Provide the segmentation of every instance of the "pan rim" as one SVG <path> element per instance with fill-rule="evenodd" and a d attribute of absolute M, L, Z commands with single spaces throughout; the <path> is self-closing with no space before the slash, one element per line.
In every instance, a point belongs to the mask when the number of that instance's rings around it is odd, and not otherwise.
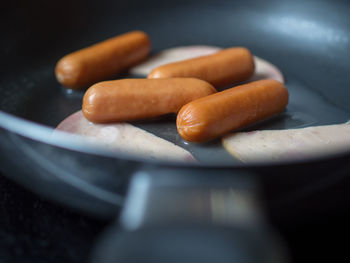
<path fill-rule="evenodd" d="M 252 169 L 284 166 L 310 164 L 350 156 L 350 149 L 342 151 L 329 153 L 322 155 L 308 157 L 304 159 L 256 162 L 245 163 L 241 162 L 232 164 L 226 163 L 219 163 L 187 162 L 182 161 L 170 160 L 151 159 L 144 157 L 126 153 L 114 151 L 108 149 L 104 147 L 98 147 L 96 144 L 88 143 L 83 139 L 77 139 L 77 137 L 64 132 L 59 132 L 54 136 L 50 136 L 54 130 L 54 128 L 28 120 L 0 110 L 0 128 L 29 139 L 71 151 L 73 151 L 104 157 L 133 162 L 162 166 L 169 166 L 183 168 L 213 168 L 217 169 L 222 168 L 232 168 L 243 169 L 241 168 Z"/>

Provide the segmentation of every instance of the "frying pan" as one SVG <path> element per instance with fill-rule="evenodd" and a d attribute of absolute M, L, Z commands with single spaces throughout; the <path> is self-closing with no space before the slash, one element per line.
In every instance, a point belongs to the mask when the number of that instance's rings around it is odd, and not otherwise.
<path fill-rule="evenodd" d="M 108 217 L 113 216 L 124 201 L 124 196 L 131 176 L 140 171 L 172 171 L 179 174 L 187 172 L 197 176 L 206 171 L 218 180 L 223 172 L 234 174 L 248 171 L 262 184 L 266 198 L 280 208 L 301 193 L 318 190 L 309 188 L 317 182 L 321 185 L 328 184 L 350 174 L 350 151 L 296 161 L 286 161 L 278 163 L 245 164 L 229 157 L 216 141 L 200 145 L 184 145 L 176 133 L 173 115 L 156 122 L 141 122 L 134 124 L 188 149 L 201 161 L 194 164 L 149 160 L 136 156 L 113 152 L 86 144 L 67 135 L 51 136 L 52 128 L 69 115 L 81 108 L 81 93 L 69 93 L 55 81 L 54 68 L 59 58 L 66 54 L 113 36 L 136 29 L 146 31 L 152 39 L 152 53 L 176 46 L 203 44 L 223 47 L 246 46 L 256 55 L 269 61 L 278 66 L 284 74 L 291 97 L 287 110 L 279 117 L 252 127 L 257 129 L 276 128 L 284 129 L 314 125 L 335 124 L 346 122 L 350 117 L 349 67 L 350 63 L 350 6 L 347 1 L 272 1 L 223 1 L 195 0 L 177 1 L 70 1 L 62 0 L 58 2 L 36 1 L 6 1 L 1 10 L 2 40 L 0 44 L 1 69 L 0 92 L 0 122 L 1 170 L 5 175 L 32 190 L 54 200 L 99 216 Z M 172 133 L 164 133 L 167 128 Z"/>

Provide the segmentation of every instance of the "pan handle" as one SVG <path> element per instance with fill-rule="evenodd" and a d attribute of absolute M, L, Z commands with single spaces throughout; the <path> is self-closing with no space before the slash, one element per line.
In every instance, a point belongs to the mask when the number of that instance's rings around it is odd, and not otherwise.
<path fill-rule="evenodd" d="M 107 230 L 95 251 L 92 262 L 151 262 L 155 263 L 162 262 L 240 262 L 245 263 L 286 262 L 286 256 L 285 249 L 280 240 L 267 224 L 260 201 L 259 192 L 256 181 L 256 176 L 242 171 L 203 169 L 192 170 L 185 169 L 161 169 L 138 172 L 132 179 L 127 199 L 120 220 L 120 226 L 114 226 Z"/>

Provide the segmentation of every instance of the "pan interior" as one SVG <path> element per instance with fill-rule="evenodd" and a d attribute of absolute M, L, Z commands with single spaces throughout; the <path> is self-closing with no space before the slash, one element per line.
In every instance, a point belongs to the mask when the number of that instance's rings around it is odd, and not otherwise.
<path fill-rule="evenodd" d="M 17 6 L 8 6 L 6 13 L 1 16 L 2 24 L 7 25 L 0 47 L 3 68 L 0 83 L 0 110 L 31 121 L 53 127 L 57 126 L 60 121 L 81 108 L 82 92 L 72 92 L 60 86 L 56 81 L 54 75 L 54 67 L 59 58 L 68 53 L 113 36 L 135 29 L 143 30 L 149 34 L 152 40 L 152 52 L 156 53 L 164 49 L 182 45 L 211 45 L 223 47 L 238 46 L 248 47 L 254 54 L 271 62 L 280 68 L 286 79 L 286 85 L 290 93 L 290 102 L 286 111 L 280 115 L 245 129 L 284 129 L 346 122 L 350 117 L 350 77 L 348 73 L 350 62 L 350 21 L 348 17 L 350 6 L 346 1 L 259 1 L 217 1 L 214 6 L 211 1 L 176 1 L 172 3 L 156 1 L 113 1 L 83 1 L 48 3 L 41 1 L 34 3 L 22 2 Z M 174 116 L 166 116 L 157 120 L 133 122 L 135 125 L 188 149 L 200 162 L 222 164 L 240 164 L 221 147 L 220 140 L 202 144 L 193 144 L 184 142 L 177 133 Z"/>

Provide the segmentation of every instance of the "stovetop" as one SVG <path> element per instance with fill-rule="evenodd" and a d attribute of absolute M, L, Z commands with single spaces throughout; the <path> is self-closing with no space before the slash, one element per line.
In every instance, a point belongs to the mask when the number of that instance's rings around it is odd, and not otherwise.
<path fill-rule="evenodd" d="M 69 208 L 63 207 L 36 195 L 28 191 L 0 174 L 0 263 L 15 262 L 35 263 L 40 262 L 50 263 L 59 262 L 88 262 L 92 251 L 100 234 L 111 222 L 84 215 Z M 325 190 L 305 203 L 312 206 L 313 202 L 323 203 L 326 208 L 327 212 L 315 212 L 314 217 L 307 217 L 304 221 L 282 220 L 276 211 L 271 213 L 271 222 L 285 240 L 290 250 L 292 262 L 302 262 L 306 261 L 313 262 L 318 259 L 328 259 L 334 262 L 337 257 L 343 260 L 350 257 L 347 254 L 347 239 L 350 228 L 348 223 L 350 218 L 350 179 L 346 179 L 337 185 Z"/>

